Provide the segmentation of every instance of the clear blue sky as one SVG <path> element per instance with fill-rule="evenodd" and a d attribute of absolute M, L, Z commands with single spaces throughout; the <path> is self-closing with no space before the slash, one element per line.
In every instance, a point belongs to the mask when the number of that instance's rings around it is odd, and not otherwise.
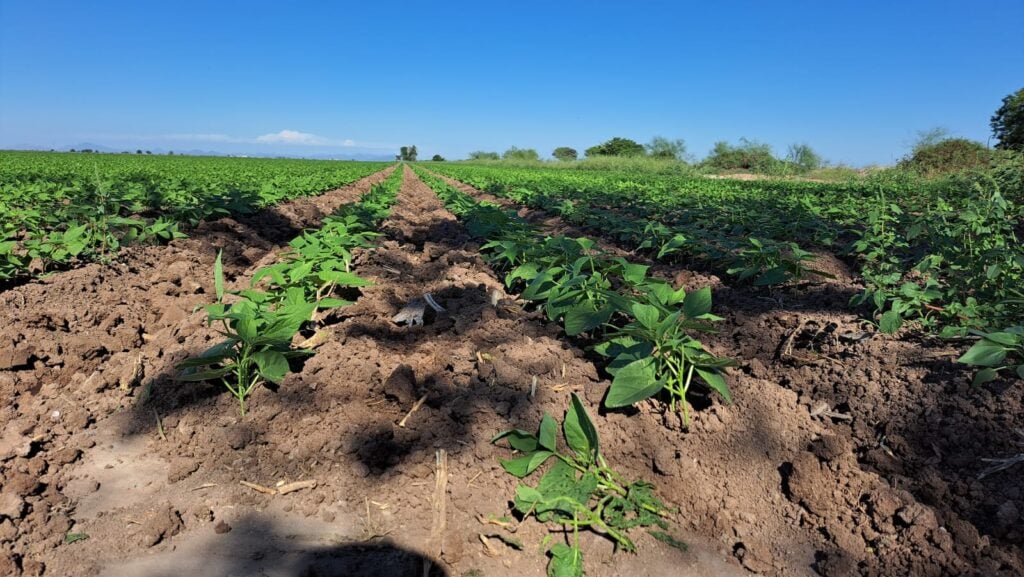
<path fill-rule="evenodd" d="M 459 158 L 476 149 L 501 151 L 510 146 L 533 147 L 546 154 L 560 144 L 582 149 L 615 135 L 644 142 L 654 135 L 685 139 L 694 155 L 704 156 L 716 140 L 760 139 L 782 154 L 789 143 L 805 140 L 830 160 L 858 164 L 891 162 L 901 156 L 917 131 L 943 125 L 956 135 L 986 141 L 989 118 L 1004 96 L 1024 85 L 1024 1 L 879 1 L 629 2 L 360 2 L 167 1 L 163 2 L 0 0 L 0 147 L 62 147 L 84 142 L 127 148 L 305 153 L 393 152 L 399 144 L 417 144 L 420 154 Z"/>

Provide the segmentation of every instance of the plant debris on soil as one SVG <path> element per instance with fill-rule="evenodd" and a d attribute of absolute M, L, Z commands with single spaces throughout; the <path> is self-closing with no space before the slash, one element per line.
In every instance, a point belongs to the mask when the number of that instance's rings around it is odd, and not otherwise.
<path fill-rule="evenodd" d="M 245 419 L 219 384 L 175 382 L 175 364 L 204 350 L 219 337 L 195 308 L 212 302 L 213 259 L 221 249 L 228 283 L 238 288 L 286 247 L 287 241 L 386 177 L 387 170 L 345 188 L 279 205 L 250 217 L 212 221 L 166 247 L 129 247 L 114 263 L 61 272 L 0 293 L 0 393 L 10 400 L 0 414 L 0 575 L 543 575 L 548 531 L 539 523 L 518 523 L 513 537 L 491 521 L 507 514 L 516 483 L 498 464 L 508 451 L 489 443 L 495 433 L 512 428 L 534 430 L 544 413 L 561 416 L 573 392 L 588 403 L 609 462 L 630 478 L 650 479 L 662 501 L 674 509 L 670 539 L 637 532 L 638 555 L 619 552 L 601 535 L 582 534 L 589 575 L 1024 575 L 1020 516 L 1024 502 L 1016 469 L 977 478 L 988 465 L 979 458 L 1019 453 L 1014 424 L 1023 407 L 1020 388 L 970 387 L 970 369 L 955 364 L 949 345 L 909 335 L 886 337 L 865 326 L 845 306 L 859 287 L 839 259 L 822 254 L 835 278 L 768 291 L 729 286 L 713 275 L 657 264 L 651 272 L 689 290 L 712 286 L 719 332 L 703 340 L 710 351 L 741 362 L 727 373 L 735 403 L 695 398 L 691 424 L 649 400 L 628 411 L 598 412 L 608 381 L 592 355 L 511 294 L 481 258 L 477 241 L 406 166 L 403 186 L 375 248 L 356 252 L 353 270 L 371 281 L 353 305 L 329 312 L 326 339 L 277 390 L 257 389 Z M 547 214 L 520 211 L 550 234 L 581 234 Z M 449 180 L 477 198 L 508 203 Z M 415 304 L 415 322 L 399 316 Z"/>

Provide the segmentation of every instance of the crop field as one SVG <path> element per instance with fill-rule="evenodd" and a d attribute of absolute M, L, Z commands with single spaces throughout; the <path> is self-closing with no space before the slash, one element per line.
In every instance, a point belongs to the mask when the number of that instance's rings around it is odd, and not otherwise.
<path fill-rule="evenodd" d="M 936 179 L 890 171 L 834 182 L 793 179 L 745 180 L 622 168 L 579 169 L 464 162 L 378 162 L 1 152 L 0 167 L 0 394 L 9 400 L 0 409 L 0 573 L 14 575 L 332 575 L 339 565 L 352 575 L 494 576 L 735 575 L 1023 575 L 1024 436 L 1024 170 L 1018 165 Z"/>

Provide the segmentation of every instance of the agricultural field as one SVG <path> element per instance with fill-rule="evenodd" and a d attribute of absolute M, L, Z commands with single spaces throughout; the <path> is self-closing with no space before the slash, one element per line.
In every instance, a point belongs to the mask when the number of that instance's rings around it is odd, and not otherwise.
<path fill-rule="evenodd" d="M 163 576 L 197 574 L 250 575 L 600 576 L 628 575 L 1024 575 L 1020 468 L 1024 365 L 1024 169 L 1010 162 L 988 171 L 925 179 L 893 171 L 840 182 L 735 179 L 621 169 L 582 170 L 437 162 L 376 163 L 0 152 L 0 394 L 11 400 L 0 411 L 0 571 L 13 575 Z"/>
<path fill-rule="evenodd" d="M 109 260 L 124 243 L 163 243 L 184 236 L 183 231 L 211 218 L 254 214 L 257 210 L 297 197 L 317 194 L 330 188 L 346 185 L 385 167 L 382 163 L 336 163 L 283 159 L 254 160 L 232 158 L 75 154 L 1 151 L 0 162 L 0 283 L 20 280 L 57 269 L 69 268 L 83 262 Z"/>

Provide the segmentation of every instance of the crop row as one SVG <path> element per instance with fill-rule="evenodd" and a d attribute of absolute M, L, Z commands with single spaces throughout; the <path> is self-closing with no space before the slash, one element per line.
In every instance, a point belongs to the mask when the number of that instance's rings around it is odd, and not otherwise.
<path fill-rule="evenodd" d="M 246 214 L 294 197 L 312 195 L 350 183 L 384 168 L 386 163 L 347 163 L 297 160 L 175 157 L 148 157 L 18 152 L 0 152 L 0 281 L 44 272 L 79 261 L 108 259 L 124 242 L 165 242 L 183 236 L 179 229 L 212 217 Z"/>
<path fill-rule="evenodd" d="M 304 232 L 290 242 L 290 248 L 279 262 L 261 269 L 254 274 L 247 289 L 226 292 L 219 254 L 214 269 L 217 301 L 206 308 L 208 324 L 218 324 L 225 339 L 201 354 L 180 364 L 183 371 L 179 378 L 186 381 L 219 381 L 238 399 L 241 415 L 245 415 L 247 398 L 258 384 L 279 384 L 290 371 L 289 358 L 312 354 L 321 312 L 349 305 L 358 288 L 370 283 L 351 271 L 353 248 L 369 248 L 377 236 L 376 227 L 389 213 L 401 182 L 401 171 L 394 171 L 384 183 L 373 186 L 358 202 L 344 205 L 325 219 L 321 228 Z M 314 336 L 303 340 L 301 333 L 312 331 Z"/>
<path fill-rule="evenodd" d="M 549 320 L 560 323 L 568 336 L 585 337 L 594 343 L 594 351 L 609 359 L 606 369 L 614 378 L 603 403 L 611 408 L 628 406 L 664 392 L 672 409 L 681 408 L 685 420 L 688 416 L 687 396 L 692 385 L 699 382 L 729 401 L 731 396 L 722 372 L 733 361 L 710 354 L 691 333 L 708 332 L 719 318 L 711 313 L 711 292 L 709 287 L 687 293 L 661 280 L 647 277 L 648 266 L 604 253 L 592 239 L 557 236 L 543 237 L 512 211 L 476 200 L 432 175 L 420 175 L 456 216 L 463 220 L 468 231 L 485 241 L 480 251 L 495 269 L 504 274 L 504 284 L 544 311 Z"/>
<path fill-rule="evenodd" d="M 647 267 L 602 252 L 590 238 L 543 237 L 513 212 L 487 202 L 480 202 L 419 169 L 420 176 L 464 224 L 468 232 L 484 241 L 480 252 L 496 271 L 504 273 L 504 285 L 541 309 L 552 322 L 559 322 L 567 334 L 590 342 L 596 352 L 609 359 L 605 369 L 614 377 L 603 402 L 609 408 L 624 407 L 661 394 L 669 400 L 671 410 L 681 409 L 684 421 L 688 420 L 687 396 L 697 380 L 729 402 L 731 397 L 722 372 L 733 361 L 709 354 L 691 333 L 707 332 L 719 318 L 712 314 L 710 288 L 695 291 L 675 290 L 665 282 L 647 277 Z M 536 433 L 515 429 L 498 433 L 491 442 L 505 441 L 518 455 L 500 462 L 504 470 L 521 480 L 529 477 L 547 462 L 552 462 L 535 485 L 519 484 L 511 503 L 519 515 L 562 526 L 572 538 L 549 547 L 548 575 L 580 576 L 584 573 L 579 533 L 589 529 L 609 537 L 619 549 L 632 552 L 637 549 L 628 531 L 645 526 L 653 537 L 678 548 L 686 546 L 666 532 L 669 509 L 656 497 L 653 485 L 642 481 L 628 482 L 607 463 L 600 450 L 598 432 L 579 398 L 574 393 L 561 425 L 545 413 Z M 498 536 L 515 544 L 514 535 Z M 561 428 L 563 443 L 556 441 Z"/>
<path fill-rule="evenodd" d="M 1024 222 L 1024 194 L 1021 177 L 1015 171 L 940 181 L 920 181 L 904 179 L 866 180 L 842 184 L 789 181 L 747 182 L 621 172 L 580 172 L 448 164 L 431 168 L 488 192 L 558 214 L 568 221 L 592 229 L 658 259 L 702 263 L 763 286 L 816 274 L 809 246 L 835 251 L 856 261 L 866 289 L 851 300 L 852 307 L 868 306 L 881 330 L 894 333 L 908 319 L 948 337 L 1020 324 L 1024 314 L 1024 251 L 1017 236 Z"/>

